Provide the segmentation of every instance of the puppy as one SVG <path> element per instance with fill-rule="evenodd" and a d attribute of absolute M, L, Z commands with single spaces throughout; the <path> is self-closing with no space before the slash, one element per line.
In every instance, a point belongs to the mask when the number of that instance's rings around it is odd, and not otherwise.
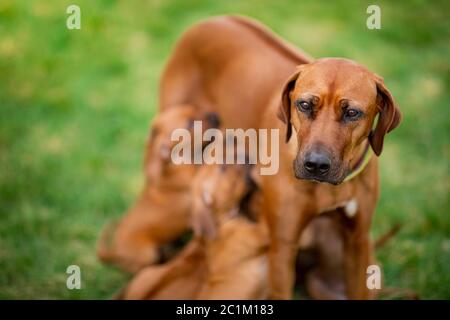
<path fill-rule="evenodd" d="M 239 165 L 205 165 L 200 169 L 193 182 L 192 193 L 193 197 L 192 220 L 196 236 L 172 261 L 160 266 L 150 266 L 141 271 L 130 283 L 124 291 L 123 298 L 129 299 L 263 299 L 268 296 L 267 265 L 267 257 L 266 253 L 268 246 L 267 232 L 264 223 L 251 221 L 248 217 L 250 211 L 256 211 L 258 207 L 258 197 L 253 189 L 254 185 L 247 179 L 249 166 Z"/>
<path fill-rule="evenodd" d="M 103 262 L 112 263 L 129 272 L 136 272 L 146 265 L 150 265 L 164 260 L 163 246 L 171 243 L 184 234 L 189 228 L 189 214 L 191 205 L 190 188 L 190 183 L 196 173 L 198 166 L 191 164 L 175 165 L 171 159 L 171 151 L 176 142 L 171 139 L 172 132 L 176 129 L 182 128 L 192 131 L 194 120 L 202 120 L 204 130 L 218 126 L 218 118 L 212 113 L 200 114 L 189 105 L 180 105 L 166 110 L 158 115 L 153 122 L 150 137 L 148 141 L 144 164 L 146 180 L 143 190 L 135 203 L 127 212 L 120 222 L 106 227 L 99 240 L 97 254 Z"/>
<path fill-rule="evenodd" d="M 251 221 L 258 217 L 259 205 L 259 197 L 250 176 L 251 165 L 218 165 L 216 166 L 206 166 L 202 168 L 193 183 L 194 206 L 192 219 L 195 233 L 198 237 L 205 239 L 205 257 L 208 270 L 208 274 L 198 296 L 199 299 L 263 299 L 267 297 L 268 291 L 267 273 L 268 271 L 266 251 L 268 247 L 268 239 L 265 223 L 261 218 L 257 221 Z"/>

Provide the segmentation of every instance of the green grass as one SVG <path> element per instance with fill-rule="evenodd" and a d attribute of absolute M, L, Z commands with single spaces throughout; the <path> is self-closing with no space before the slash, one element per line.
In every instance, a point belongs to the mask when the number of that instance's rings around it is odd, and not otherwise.
<path fill-rule="evenodd" d="M 365 28 L 367 1 L 283 1 L 145 1 L 23 1 L 1 0 L 0 9 L 0 298 L 68 298 L 81 299 L 108 298 L 123 284 L 127 276 L 114 269 L 101 265 L 95 255 L 96 238 L 102 225 L 111 218 L 119 217 L 136 196 L 142 184 L 141 163 L 149 124 L 156 108 L 159 75 L 175 41 L 188 26 L 202 18 L 227 13 L 241 13 L 259 19 L 284 37 L 316 57 L 341 56 L 357 60 L 384 77 L 403 111 L 405 121 L 387 140 L 381 160 L 382 194 L 373 225 L 374 235 L 382 234 L 398 221 L 404 225 L 399 235 L 377 253 L 385 272 L 384 285 L 410 288 L 418 292 L 422 298 L 450 298 L 450 205 L 449 201 L 450 67 L 450 7 L 445 1 L 430 3 L 423 1 L 377 1 L 382 10 L 382 30 L 371 30 Z M 83 29 L 70 31 L 65 28 L 66 7 L 74 2 L 81 6 Z M 82 271 L 82 290 L 66 290 L 66 266 L 78 264 Z"/>

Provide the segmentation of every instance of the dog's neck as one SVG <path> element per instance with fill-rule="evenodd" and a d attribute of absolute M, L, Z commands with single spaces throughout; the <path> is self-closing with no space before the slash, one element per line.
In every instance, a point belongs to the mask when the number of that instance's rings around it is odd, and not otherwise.
<path fill-rule="evenodd" d="M 369 141 L 366 139 L 356 148 L 355 152 L 356 156 L 350 161 L 350 171 L 344 181 L 348 181 L 352 179 L 364 170 L 364 169 L 369 162 L 373 154 Z"/>

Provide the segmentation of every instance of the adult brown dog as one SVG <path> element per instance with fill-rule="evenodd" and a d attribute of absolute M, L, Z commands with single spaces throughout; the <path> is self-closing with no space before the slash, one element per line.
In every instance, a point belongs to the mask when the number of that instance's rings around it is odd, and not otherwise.
<path fill-rule="evenodd" d="M 280 169 L 276 175 L 261 176 L 260 185 L 263 195 L 263 210 L 269 222 L 270 240 L 271 298 L 291 299 L 294 280 L 294 263 L 298 240 L 304 228 L 313 217 L 337 207 L 346 207 L 348 214 L 345 218 L 345 269 L 347 298 L 356 299 L 370 298 L 370 293 L 366 286 L 366 268 L 370 263 L 373 251 L 369 235 L 371 220 L 379 194 L 377 157 L 373 157 L 360 173 L 352 180 L 344 182 L 345 178 L 358 167 L 369 145 L 378 157 L 381 153 L 385 134 L 397 127 L 402 117 L 382 79 L 359 64 L 345 59 L 329 58 L 314 61 L 276 36 L 258 23 L 246 18 L 225 16 L 209 19 L 190 28 L 178 42 L 163 75 L 161 89 L 161 108 L 188 102 L 201 110 L 212 110 L 218 113 L 224 128 L 259 128 L 278 129 L 283 133 L 280 139 Z M 379 115 L 376 127 L 372 130 L 377 115 Z"/>

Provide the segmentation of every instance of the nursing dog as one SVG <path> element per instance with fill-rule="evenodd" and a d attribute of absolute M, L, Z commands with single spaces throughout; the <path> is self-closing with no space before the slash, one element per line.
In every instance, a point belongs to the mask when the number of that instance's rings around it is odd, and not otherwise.
<path fill-rule="evenodd" d="M 345 296 L 351 299 L 367 299 L 373 295 L 366 286 L 366 270 L 373 260 L 373 248 L 369 233 L 372 218 L 379 195 L 378 164 L 377 156 L 381 155 L 385 135 L 399 125 L 402 116 L 382 78 L 357 63 L 347 59 L 329 58 L 314 60 L 275 35 L 259 23 L 243 17 L 224 16 L 205 20 L 191 27 L 179 40 L 168 62 L 162 78 L 160 107 L 165 108 L 182 103 L 189 103 L 199 110 L 217 112 L 224 128 L 278 129 L 281 134 L 278 141 L 280 169 L 275 175 L 261 176 L 258 183 L 262 194 L 262 211 L 268 222 L 270 236 L 270 299 L 288 299 L 293 296 L 294 266 L 299 238 L 311 219 L 323 213 L 340 208 L 343 215 Z"/>

